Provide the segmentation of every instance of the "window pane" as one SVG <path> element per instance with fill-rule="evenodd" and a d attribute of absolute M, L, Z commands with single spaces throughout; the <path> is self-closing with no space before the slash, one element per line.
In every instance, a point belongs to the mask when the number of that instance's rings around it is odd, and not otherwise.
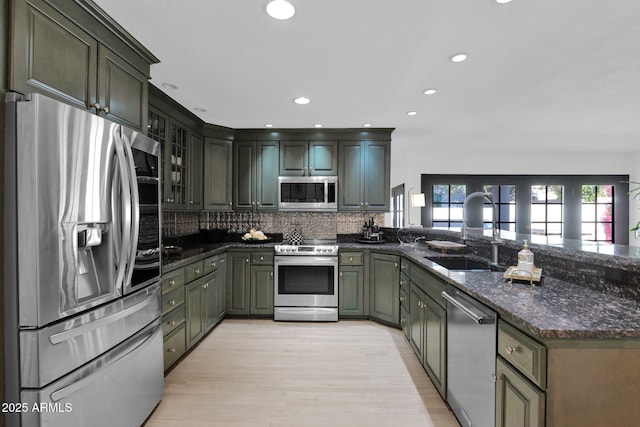
<path fill-rule="evenodd" d="M 531 218 L 532 222 L 542 222 L 546 220 L 546 206 L 542 204 L 535 204 L 531 205 Z"/>
<path fill-rule="evenodd" d="M 533 185 L 535 186 L 531 186 L 531 201 L 534 202 L 542 202 L 546 201 L 546 188 L 545 186 L 537 185 Z"/>
<path fill-rule="evenodd" d="M 550 235 L 561 235 L 562 233 L 562 224 L 554 223 L 548 223 L 547 226 L 547 234 Z"/>
<path fill-rule="evenodd" d="M 582 203 L 595 203 L 596 199 L 596 197 L 597 187 L 593 185 L 583 185 L 582 188 Z"/>
<path fill-rule="evenodd" d="M 582 215 L 582 221 L 593 222 L 596 220 L 596 209 L 594 204 L 583 204 L 582 207 L 581 211 Z"/>
<path fill-rule="evenodd" d="M 452 185 L 451 188 L 451 201 L 453 202 L 457 202 L 462 203 L 466 197 L 466 186 L 464 185 Z"/>
<path fill-rule="evenodd" d="M 447 185 L 434 185 L 433 188 L 433 201 L 436 202 L 443 202 L 448 203 L 449 201 L 449 186 Z"/>
<path fill-rule="evenodd" d="M 595 224 L 593 223 L 583 223 L 582 226 L 582 239 L 585 240 L 595 240 Z"/>
<path fill-rule="evenodd" d="M 433 221 L 432 224 L 433 227 L 443 227 L 448 228 L 449 226 L 449 222 L 447 221 L 445 222 Z"/>
<path fill-rule="evenodd" d="M 433 221 L 448 221 L 449 219 L 449 210 L 446 206 L 445 208 L 436 208 L 432 209 Z"/>
<path fill-rule="evenodd" d="M 531 226 L 531 234 L 538 235 L 545 235 L 546 232 L 545 223 L 533 223 L 532 221 Z"/>
<path fill-rule="evenodd" d="M 547 191 L 547 202 L 550 203 L 562 203 L 563 201 L 563 187 L 560 185 L 551 185 L 553 186 L 548 186 Z"/>
<path fill-rule="evenodd" d="M 493 209 L 491 205 L 489 204 L 483 206 L 483 221 L 486 222 L 492 222 L 493 213 Z"/>
<path fill-rule="evenodd" d="M 547 206 L 547 221 L 558 222 L 562 222 L 562 205 L 553 205 L 551 204 Z"/>
<path fill-rule="evenodd" d="M 452 221 L 457 220 L 462 221 L 463 217 L 463 211 L 462 206 L 457 207 L 457 206 L 452 205 L 450 211 L 450 217 Z"/>
<path fill-rule="evenodd" d="M 503 203 L 507 202 L 514 203 L 516 202 L 516 187 L 513 185 L 503 185 L 501 186 L 500 187 L 500 202 Z"/>

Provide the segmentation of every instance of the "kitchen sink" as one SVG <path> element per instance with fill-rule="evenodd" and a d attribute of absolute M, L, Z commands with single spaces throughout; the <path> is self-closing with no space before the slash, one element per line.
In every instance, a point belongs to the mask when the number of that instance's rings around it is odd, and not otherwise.
<path fill-rule="evenodd" d="M 451 271 L 490 271 L 494 269 L 485 261 L 480 261 L 466 257 L 449 257 L 427 256 L 425 258 Z"/>

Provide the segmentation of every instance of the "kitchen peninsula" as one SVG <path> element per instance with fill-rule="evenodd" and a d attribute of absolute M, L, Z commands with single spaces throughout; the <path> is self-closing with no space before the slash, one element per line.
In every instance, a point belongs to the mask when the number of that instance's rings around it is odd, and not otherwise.
<path fill-rule="evenodd" d="M 346 237 L 339 239 L 341 272 L 360 267 L 360 289 L 346 298 L 341 294 L 341 318 L 368 318 L 403 330 L 440 393 L 446 397 L 446 312 L 440 293 L 450 284 L 496 311 L 500 319 L 498 329 L 497 389 L 498 425 L 518 425 L 522 422 L 532 422 L 536 425 L 604 425 L 613 415 L 623 425 L 632 425 L 640 419 L 632 401 L 640 380 L 640 304 L 633 291 L 640 269 L 632 248 L 614 247 L 620 256 L 576 249 L 576 242 L 555 243 L 551 246 L 531 244 L 544 273 L 541 286 L 507 282 L 502 271 L 471 272 L 450 271 L 424 257 L 443 256 L 422 244 L 400 244 L 393 239 L 375 246 L 351 241 Z M 273 243 L 249 245 L 235 242 L 197 245 L 185 251 L 185 257 L 171 259 L 164 267 L 165 277 L 181 269 L 215 256 L 242 256 L 240 266 L 251 265 L 255 253 L 273 254 Z M 386 289 L 378 289 L 371 271 L 377 256 L 386 256 L 397 263 L 396 282 Z M 469 239 L 468 252 L 477 259 L 488 259 L 488 237 L 474 236 Z M 408 241 L 412 242 L 417 234 L 435 240 L 455 240 L 458 232 L 425 229 L 412 232 Z M 520 243 L 506 239 L 501 249 L 501 265 L 512 265 Z M 238 278 L 228 262 L 226 280 L 227 310 Z M 591 284 L 582 276 L 582 284 L 570 282 L 569 277 L 555 278 L 551 274 L 560 270 L 591 276 Z M 420 309 L 437 309 L 443 316 L 439 324 L 429 315 L 416 318 L 413 314 L 421 301 Z M 390 312 L 381 314 L 373 308 L 382 296 L 389 298 Z M 605 283 L 604 276 L 610 275 L 617 271 L 618 284 Z M 343 304 L 352 302 L 355 297 L 359 309 L 347 311 Z M 251 306 L 251 288 L 247 286 L 247 306 Z M 345 282 L 350 275 L 340 278 L 340 286 L 354 286 Z M 433 358 L 433 346 L 437 347 L 438 358 Z M 426 324 L 421 328 L 415 323 L 421 321 Z M 393 235 L 392 229 L 387 229 L 387 236 Z M 244 316 L 252 316 L 249 309 Z M 270 316 L 268 310 L 260 314 Z"/>

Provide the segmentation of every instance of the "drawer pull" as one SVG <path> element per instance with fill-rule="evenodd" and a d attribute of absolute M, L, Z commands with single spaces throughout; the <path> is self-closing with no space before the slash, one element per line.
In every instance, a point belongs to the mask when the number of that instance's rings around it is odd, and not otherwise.
<path fill-rule="evenodd" d="M 199 275 L 200 273 L 200 269 L 195 269 L 194 272 L 195 274 Z"/>
<path fill-rule="evenodd" d="M 492 377 L 495 382 L 501 381 L 502 379 L 502 375 L 500 375 L 492 374 Z"/>
<path fill-rule="evenodd" d="M 175 326 L 176 324 L 175 320 L 171 320 L 173 321 L 167 322 L 169 326 Z"/>
<path fill-rule="evenodd" d="M 175 353 L 176 351 L 176 349 L 174 348 L 171 348 L 167 349 L 167 352 L 170 353 Z"/>
<path fill-rule="evenodd" d="M 170 300 L 168 303 L 169 306 L 174 306 L 176 303 L 176 301 L 174 300 Z"/>
<path fill-rule="evenodd" d="M 171 286 L 171 287 L 175 285 L 175 280 L 170 280 L 169 282 L 169 286 Z"/>
<path fill-rule="evenodd" d="M 262 256 L 260 256 L 260 261 L 264 261 L 264 257 Z"/>
<path fill-rule="evenodd" d="M 211 262 L 211 266 L 214 267 L 216 267 L 216 262 Z"/>
<path fill-rule="evenodd" d="M 518 350 L 518 348 L 517 346 L 514 348 L 508 345 L 506 347 L 506 353 L 510 355 Z"/>
<path fill-rule="evenodd" d="M 398 263 L 396 261 L 394 264 L 395 269 L 396 268 L 398 267 Z"/>
<path fill-rule="evenodd" d="M 353 262 L 353 257 L 349 257 L 349 262 Z"/>
<path fill-rule="evenodd" d="M 400 280 L 400 285 L 405 285 L 405 281 L 404 280 Z"/>

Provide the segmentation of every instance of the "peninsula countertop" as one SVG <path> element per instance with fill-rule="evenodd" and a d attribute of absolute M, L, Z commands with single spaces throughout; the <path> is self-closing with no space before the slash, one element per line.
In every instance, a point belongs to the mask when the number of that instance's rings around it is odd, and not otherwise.
<path fill-rule="evenodd" d="M 502 272 L 486 271 L 450 271 L 424 257 L 443 255 L 421 244 L 415 245 L 402 245 L 395 243 L 370 244 L 354 243 L 339 243 L 340 251 L 351 250 L 366 250 L 396 254 L 402 256 L 446 282 L 460 289 L 498 312 L 500 316 L 544 341 L 557 340 L 619 340 L 640 339 L 640 305 L 635 301 L 609 295 L 575 284 L 545 276 L 539 286 L 520 283 L 510 284 Z M 186 247 L 179 256 L 167 260 L 162 269 L 167 272 L 196 261 L 233 249 L 251 249 L 262 250 L 272 248 L 276 243 L 254 244 L 227 242 Z"/>

